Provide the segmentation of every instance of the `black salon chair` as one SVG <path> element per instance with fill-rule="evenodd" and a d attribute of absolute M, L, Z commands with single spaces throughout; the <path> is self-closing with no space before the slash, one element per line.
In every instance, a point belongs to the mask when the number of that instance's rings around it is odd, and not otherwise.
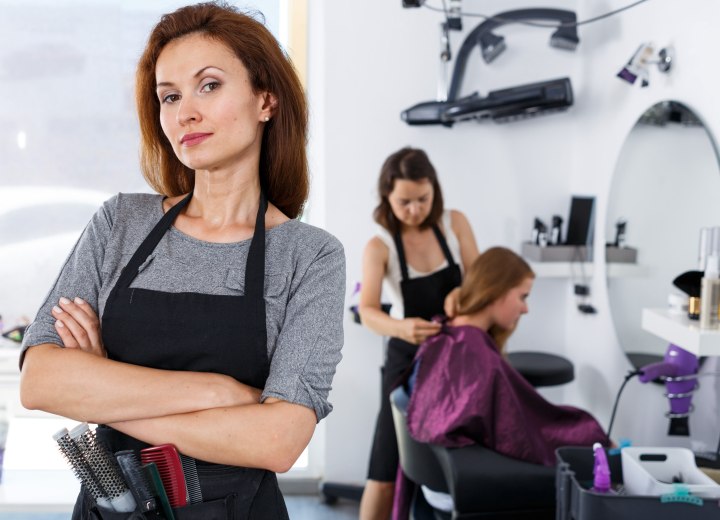
<path fill-rule="evenodd" d="M 390 396 L 396 433 L 399 447 L 400 463 L 406 476 L 418 486 L 413 498 L 411 519 L 416 520 L 444 519 L 531 520 L 552 520 L 555 516 L 555 469 L 506 457 L 496 452 L 478 445 L 454 449 L 418 442 L 411 438 L 407 429 L 406 414 L 409 398 L 403 387 L 398 387 Z M 419 485 L 424 485 L 436 491 L 451 494 L 455 506 L 451 514 L 436 510 L 427 504 Z"/>
<path fill-rule="evenodd" d="M 534 388 L 561 385 L 570 382 L 574 379 L 574 365 L 567 359 L 561 356 L 545 352 L 531 351 L 516 351 L 507 353 L 507 360 Z"/>
<path fill-rule="evenodd" d="M 507 360 L 534 387 L 544 387 L 560 385 L 570 382 L 574 379 L 574 366 L 569 360 L 561 356 L 544 352 L 532 351 L 516 351 L 507 353 Z M 339 498 L 355 501 L 360 501 L 363 491 L 363 486 L 336 482 L 323 482 L 320 487 L 322 500 L 327 504 L 335 504 Z M 441 490 L 431 485 L 426 484 L 432 489 Z"/>

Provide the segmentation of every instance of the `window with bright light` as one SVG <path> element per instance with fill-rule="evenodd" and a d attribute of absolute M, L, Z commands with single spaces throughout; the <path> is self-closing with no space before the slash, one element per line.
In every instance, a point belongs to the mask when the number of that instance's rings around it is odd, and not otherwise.
<path fill-rule="evenodd" d="M 151 29 L 161 14 L 191 2 L 172 0 L 109 0 L 97 1 L 63 0 L 0 0 L 0 195 L 0 330 L 27 323 L 38 309 L 76 239 L 101 202 L 118 192 L 150 191 L 141 176 L 138 163 L 138 133 L 133 94 L 135 66 Z M 12 416 L 5 467 L 14 469 L 67 468 L 50 436 L 61 427 L 72 427 L 76 422 L 23 410 L 17 398 L 17 344 L 0 340 L 0 400 L 7 402 Z M 237 4 L 244 10 L 262 12 L 266 24 L 290 54 L 304 82 L 305 72 L 305 0 L 254 0 Z M 311 445 L 292 470 L 300 475 L 318 476 Z"/>

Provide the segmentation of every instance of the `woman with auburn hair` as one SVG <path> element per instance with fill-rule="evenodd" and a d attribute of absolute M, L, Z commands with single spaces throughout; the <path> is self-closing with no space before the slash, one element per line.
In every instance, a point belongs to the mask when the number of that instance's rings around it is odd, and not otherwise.
<path fill-rule="evenodd" d="M 440 330 L 440 325 L 431 321 L 432 316 L 443 313 L 446 299 L 448 314 L 452 314 L 456 292 L 462 278 L 462 273 L 479 254 L 472 230 L 465 216 L 460 211 L 444 209 L 442 193 L 435 169 L 424 150 L 406 147 L 390 155 L 383 164 L 378 182 L 379 203 L 374 212 L 375 220 L 380 226 L 376 235 L 366 245 L 363 260 L 363 275 L 359 309 L 362 323 L 376 333 L 389 337 L 381 382 L 381 403 L 376 425 L 368 472 L 368 478 L 361 501 L 360 516 L 362 520 L 386 520 L 391 513 L 398 458 L 397 444 L 389 400 L 389 391 L 410 365 L 420 343 Z M 384 287 L 393 305 L 389 315 L 381 311 L 381 293 Z"/>
<path fill-rule="evenodd" d="M 421 344 L 405 385 L 410 395 L 407 412 L 407 424 L 410 435 L 418 441 L 453 448 L 481 444 L 504 455 L 529 462 L 550 466 L 555 466 L 555 449 L 561 446 L 603 444 L 611 444 L 599 423 L 588 412 L 568 406 L 557 406 L 548 402 L 505 360 L 504 347 L 522 315 L 528 312 L 527 300 L 533 285 L 534 273 L 525 261 L 509 249 L 494 246 L 481 254 L 467 272 L 459 292 L 457 315 L 443 324 L 440 333 Z M 393 520 L 407 520 L 407 493 L 403 476 L 398 474 L 398 487 L 404 491 L 397 493 Z M 452 510 L 451 501 L 447 495 L 423 488 L 427 500 L 437 509 Z"/>
<path fill-rule="evenodd" d="M 136 95 L 141 131 L 142 172 L 158 194 L 119 194 L 106 202 L 85 229 L 25 337 L 21 362 L 21 399 L 24 406 L 99 425 L 95 434 L 113 452 L 171 443 L 196 466 L 202 497 L 192 496 L 192 504 L 175 509 L 177 519 L 214 518 L 287 519 L 287 511 L 274 473 L 288 471 L 310 441 L 316 424 L 332 410 L 328 397 L 343 341 L 342 322 L 345 280 L 343 247 L 332 235 L 297 220 L 308 194 L 306 101 L 298 77 L 276 40 L 260 22 L 226 4 L 206 3 L 184 7 L 163 16 L 153 30 L 138 66 Z M 76 504 L 72 519 L 123 518 L 83 488 Z"/>
<path fill-rule="evenodd" d="M 222 43 L 241 61 L 247 72 L 247 78 L 254 93 L 271 93 L 272 113 L 264 123 L 260 153 L 260 175 L 268 200 L 290 218 L 298 217 L 308 196 L 309 184 L 306 150 L 308 110 L 303 87 L 291 63 L 270 32 L 253 18 L 236 12 L 231 8 L 219 9 L 220 4 L 207 3 L 187 8 L 182 15 L 175 14 L 165 15 L 152 33 L 138 65 L 136 77 L 136 101 L 141 133 L 141 165 L 143 174 L 150 185 L 157 191 L 172 196 L 185 194 L 193 188 L 195 170 L 183 163 L 163 131 L 160 118 L 162 102 L 157 96 L 156 67 L 159 55 L 169 42 L 185 35 L 200 34 L 215 42 Z"/>

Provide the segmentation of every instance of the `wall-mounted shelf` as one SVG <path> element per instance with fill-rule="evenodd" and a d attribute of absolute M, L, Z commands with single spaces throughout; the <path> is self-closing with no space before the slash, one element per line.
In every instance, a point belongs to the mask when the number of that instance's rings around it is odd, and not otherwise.
<path fill-rule="evenodd" d="M 576 263 L 566 262 L 541 262 L 531 261 L 526 258 L 526 260 L 537 277 L 542 278 L 560 278 L 579 277 L 583 275 L 586 277 L 591 277 L 593 273 L 593 262 Z"/>
<path fill-rule="evenodd" d="M 562 278 L 579 277 L 583 275 L 586 277 L 592 277 L 594 270 L 594 262 L 588 262 L 579 263 L 575 262 L 541 262 L 526 260 L 538 278 Z M 606 263 L 607 274 L 609 278 L 633 277 L 645 276 L 649 271 L 647 267 L 643 265 L 628 263 Z"/>
<path fill-rule="evenodd" d="M 698 356 L 720 356 L 720 330 L 706 330 L 700 328 L 699 321 L 691 320 L 684 314 L 676 314 L 665 309 L 645 308 L 642 314 L 642 329 L 647 331 Z"/>

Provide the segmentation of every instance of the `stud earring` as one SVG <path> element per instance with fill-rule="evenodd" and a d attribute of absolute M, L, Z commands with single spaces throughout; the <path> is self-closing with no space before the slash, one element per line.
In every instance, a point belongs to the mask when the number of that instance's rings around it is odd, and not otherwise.
<path fill-rule="evenodd" d="M 264 122 L 268 122 L 270 119 L 270 117 L 269 116 L 265 116 L 264 121 Z"/>

